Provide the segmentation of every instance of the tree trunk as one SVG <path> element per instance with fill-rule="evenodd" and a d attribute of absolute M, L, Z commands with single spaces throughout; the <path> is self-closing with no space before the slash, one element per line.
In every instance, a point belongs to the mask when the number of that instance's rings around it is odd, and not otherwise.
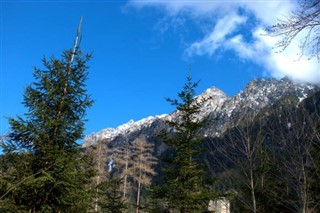
<path fill-rule="evenodd" d="M 96 192 L 95 205 L 94 212 L 98 212 L 98 195 L 99 191 L 98 186 L 100 183 L 100 175 L 98 175 L 97 179 Z"/>
<path fill-rule="evenodd" d="M 139 170 L 138 183 L 137 194 L 136 209 L 136 213 L 139 213 L 140 211 L 140 197 L 141 183 L 142 173 L 141 168 L 142 156 L 140 152 L 139 161 L 139 168 L 140 166 Z"/>
<path fill-rule="evenodd" d="M 136 213 L 139 213 L 140 211 L 140 196 L 141 184 L 139 180 L 138 185 L 137 194 L 136 209 Z"/>
<path fill-rule="evenodd" d="M 124 182 L 123 195 L 123 199 L 126 200 L 126 195 L 127 181 L 128 173 L 127 175 L 128 171 L 128 167 L 129 151 L 129 145 L 127 142 L 126 147 L 126 152 L 125 161 L 126 159 L 125 166 L 125 171 Z"/>
<path fill-rule="evenodd" d="M 98 201 L 99 197 L 98 192 L 99 194 L 99 189 L 98 187 L 100 183 L 100 177 L 103 171 L 101 169 L 101 164 L 102 148 L 102 143 L 100 143 L 98 149 L 98 154 L 97 152 L 98 157 L 97 162 L 97 166 L 98 174 L 96 180 L 96 194 L 95 203 L 94 212 L 98 212 Z"/>
<path fill-rule="evenodd" d="M 250 180 L 251 194 L 252 198 L 253 212 L 255 213 L 257 212 L 256 205 L 255 191 L 254 186 L 253 172 L 251 168 L 250 170 Z"/>
<path fill-rule="evenodd" d="M 302 162 L 302 166 L 301 164 L 303 177 L 302 190 L 302 202 L 303 208 L 302 212 L 304 213 L 308 213 L 308 206 L 307 201 L 308 203 L 307 194 L 308 194 L 307 189 L 307 179 L 305 171 L 303 159 Z"/>

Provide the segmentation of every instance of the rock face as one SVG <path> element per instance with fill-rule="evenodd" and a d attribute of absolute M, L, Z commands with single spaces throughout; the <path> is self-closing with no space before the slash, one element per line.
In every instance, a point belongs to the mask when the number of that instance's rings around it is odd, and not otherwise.
<path fill-rule="evenodd" d="M 207 126 L 205 133 L 209 136 L 218 136 L 226 130 L 226 128 L 237 125 L 244 117 L 253 116 L 257 114 L 260 110 L 267 106 L 271 106 L 284 96 L 292 96 L 297 98 L 300 102 L 304 99 L 310 94 L 318 90 L 316 86 L 309 84 L 296 84 L 286 78 L 280 80 L 270 79 L 260 79 L 255 80 L 251 81 L 244 89 L 234 96 L 226 100 L 223 104 L 220 109 L 209 113 L 209 118 L 216 121 Z"/>
<path fill-rule="evenodd" d="M 211 87 L 195 98 L 200 100 L 202 98 L 207 100 L 200 112 L 197 119 L 209 118 L 211 123 L 202 130 L 201 134 L 213 137 L 221 135 L 227 128 L 237 125 L 244 117 L 257 115 L 256 114 L 265 107 L 273 105 L 276 101 L 285 96 L 291 96 L 297 98 L 300 102 L 310 94 L 320 89 L 312 84 L 296 84 L 286 78 L 280 80 L 276 80 L 272 79 L 259 79 L 251 81 L 244 89 L 234 96 L 230 97 L 216 87 Z M 96 133 L 86 136 L 83 143 L 83 148 L 88 147 L 97 143 L 108 141 L 113 146 L 121 146 L 124 141 L 133 140 L 142 134 L 146 136 L 150 142 L 157 140 L 156 135 L 162 130 L 169 128 L 164 120 L 177 119 L 179 112 L 175 112 L 171 114 L 165 114 L 157 116 L 151 116 L 135 122 L 132 120 L 114 129 L 110 128 L 104 129 Z M 156 146 L 156 153 L 159 154 L 165 149 L 164 145 L 159 142 Z"/>

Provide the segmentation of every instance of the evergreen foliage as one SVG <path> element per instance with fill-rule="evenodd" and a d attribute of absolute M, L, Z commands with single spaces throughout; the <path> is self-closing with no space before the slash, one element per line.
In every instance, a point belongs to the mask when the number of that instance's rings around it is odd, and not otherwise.
<path fill-rule="evenodd" d="M 77 141 L 83 137 L 85 110 L 93 104 L 85 88 L 85 83 L 87 79 L 87 64 L 92 54 L 84 54 L 77 43 L 80 32 L 79 26 L 74 48 L 63 52 L 61 59 L 51 58 L 42 60 L 44 68 L 34 68 L 34 76 L 35 82 L 25 89 L 23 103 L 27 110 L 25 114 L 16 118 L 9 118 L 9 123 L 11 128 L 5 148 L 5 158 L 11 158 L 8 162 L 6 168 L 1 168 L 6 175 L 1 178 L 1 203 L 5 200 L 9 200 L 12 205 L 21 212 L 25 210 L 29 212 L 84 212 L 91 206 L 91 193 L 87 187 L 94 172 L 90 164 L 90 158 L 86 155 L 81 154 Z"/>
<path fill-rule="evenodd" d="M 181 93 L 178 93 L 179 100 L 175 99 L 167 99 L 167 101 L 176 107 L 178 115 L 177 120 L 168 121 L 168 124 L 175 130 L 173 136 L 165 132 L 162 136 L 164 140 L 170 148 L 172 153 L 168 160 L 169 165 L 164 169 L 164 182 L 163 186 L 154 188 L 154 193 L 157 194 L 165 200 L 168 204 L 170 209 L 178 209 L 181 213 L 204 211 L 207 208 L 209 200 L 216 198 L 216 194 L 209 191 L 208 180 L 204 167 L 199 160 L 199 156 L 202 152 L 201 147 L 202 139 L 199 135 L 199 130 L 206 124 L 207 120 L 199 120 L 197 116 L 201 107 L 206 100 L 198 100 L 195 96 L 195 89 L 199 82 L 193 83 L 192 79 L 189 75 Z"/>
<path fill-rule="evenodd" d="M 120 189 L 123 180 L 119 178 L 112 176 L 110 179 L 100 184 L 99 188 L 100 198 L 98 203 L 101 208 L 102 213 L 122 213 L 126 211 L 127 207 L 124 200 L 122 190 Z"/>

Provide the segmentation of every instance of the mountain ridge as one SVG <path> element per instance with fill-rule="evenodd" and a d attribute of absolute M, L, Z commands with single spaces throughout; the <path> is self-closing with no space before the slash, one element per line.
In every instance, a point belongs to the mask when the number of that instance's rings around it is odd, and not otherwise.
<path fill-rule="evenodd" d="M 207 118 L 214 121 L 209 124 L 202 132 L 203 135 L 208 136 L 218 136 L 231 126 L 237 125 L 244 117 L 257 114 L 262 108 L 273 104 L 282 97 L 287 95 L 291 95 L 297 98 L 299 102 L 306 98 L 313 91 L 320 90 L 317 86 L 305 83 L 303 84 L 295 83 L 287 78 L 277 80 L 273 78 L 266 79 L 261 78 L 250 81 L 246 87 L 234 96 L 228 96 L 221 90 L 213 86 L 205 90 L 194 98 L 207 100 L 201 109 L 197 118 L 202 119 Z M 140 134 L 145 134 L 150 136 L 154 136 L 167 127 L 165 120 L 176 119 L 178 116 L 178 112 L 176 111 L 170 114 L 165 114 L 147 117 L 137 121 L 130 120 L 130 121 L 115 128 L 107 128 L 86 136 L 83 142 L 83 147 L 88 147 L 100 141 L 104 140 L 121 142 L 121 140 L 133 138 Z"/>

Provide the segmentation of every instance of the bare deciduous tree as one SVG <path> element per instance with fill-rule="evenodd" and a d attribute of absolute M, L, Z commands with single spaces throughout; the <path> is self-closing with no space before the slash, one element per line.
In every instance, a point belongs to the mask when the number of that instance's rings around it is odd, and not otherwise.
<path fill-rule="evenodd" d="M 303 38 L 300 42 L 300 58 L 304 55 L 309 57 L 308 58 L 316 57 L 320 62 L 320 0 L 300 0 L 299 8 L 292 12 L 291 16 L 287 17 L 283 20 L 279 20 L 279 22 L 268 29 L 272 36 L 282 37 L 277 43 L 276 46 L 280 48 L 282 51 L 287 48 L 294 39 L 300 34 L 304 33 Z"/>
<path fill-rule="evenodd" d="M 92 146 L 92 150 L 95 163 L 96 175 L 94 178 L 94 184 L 96 188 L 96 195 L 94 207 L 94 211 L 97 212 L 98 212 L 98 202 L 99 190 L 99 186 L 102 182 L 106 181 L 107 177 L 106 162 L 107 162 L 110 155 L 111 151 L 107 146 L 107 141 L 105 140 L 101 140 L 103 141 L 99 141 Z"/>
<path fill-rule="evenodd" d="M 144 136 L 140 136 L 132 142 L 127 141 L 120 147 L 115 148 L 112 155 L 112 160 L 115 162 L 118 175 L 123 179 L 122 187 L 123 193 L 123 197 L 125 200 L 129 200 L 129 196 L 134 190 L 136 193 L 136 213 L 140 212 L 141 195 L 141 191 L 143 187 L 147 187 L 151 185 L 152 178 L 156 173 L 153 167 L 157 163 L 157 159 L 153 156 L 154 148 L 154 144 L 149 143 Z"/>
<path fill-rule="evenodd" d="M 294 109 L 284 110 L 279 115 L 272 128 L 272 131 L 277 131 L 279 134 L 272 140 L 277 140 L 282 150 L 279 156 L 278 167 L 282 174 L 279 178 L 282 182 L 286 182 L 294 194 L 295 194 L 296 200 L 292 200 L 286 201 L 287 205 L 292 207 L 293 211 L 307 213 L 316 212 L 315 209 L 319 207 L 319 201 L 315 201 L 313 198 L 310 186 L 310 182 L 315 179 L 320 180 L 318 164 L 317 166 L 315 159 L 318 155 L 318 153 L 313 153 L 314 143 L 319 144 L 319 117 L 316 117 L 319 112 L 316 106 L 314 108 L 316 112 L 311 115 L 310 109 L 303 103 L 296 112 Z"/>
<path fill-rule="evenodd" d="M 123 195 L 123 199 L 126 200 L 128 199 L 129 190 L 131 189 L 131 185 L 129 181 L 130 173 L 130 167 L 132 167 L 132 144 L 128 141 L 124 141 L 124 145 L 120 147 L 115 148 L 112 155 L 112 161 L 114 161 L 116 165 L 116 167 L 118 174 L 123 180 L 122 186 Z"/>
<path fill-rule="evenodd" d="M 258 160 L 264 138 L 263 130 L 259 129 L 262 125 L 257 125 L 250 119 L 243 122 L 244 125 L 235 127 L 231 130 L 221 139 L 212 141 L 214 151 L 212 157 L 218 157 L 215 161 L 218 165 L 218 167 L 224 170 L 222 173 L 224 178 L 230 179 L 230 182 L 241 180 L 246 188 L 250 191 L 250 200 L 244 199 L 240 196 L 237 197 L 243 205 L 248 209 L 255 213 L 258 211 L 256 193 L 256 189 L 258 182 L 264 182 L 256 180 L 259 178 L 263 179 L 262 175 L 259 176 L 256 172 L 257 168 L 262 160 Z M 236 169 L 239 172 L 235 172 Z"/>
<path fill-rule="evenodd" d="M 136 213 L 140 213 L 141 191 L 142 187 L 147 187 L 151 185 L 152 177 L 156 175 L 156 173 L 153 167 L 157 164 L 157 159 L 153 156 L 154 148 L 154 144 L 148 143 L 145 137 L 138 137 L 133 143 L 134 149 L 133 156 L 132 161 L 133 159 L 133 165 L 131 168 L 131 172 L 132 176 L 136 183 Z"/>

